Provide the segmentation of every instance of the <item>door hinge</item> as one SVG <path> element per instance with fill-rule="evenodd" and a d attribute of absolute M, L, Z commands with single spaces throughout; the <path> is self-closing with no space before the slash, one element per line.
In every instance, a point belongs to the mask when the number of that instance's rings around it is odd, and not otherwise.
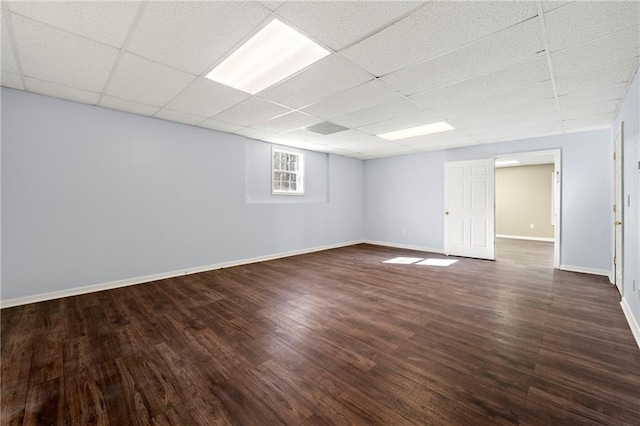
<path fill-rule="evenodd" d="M 616 206 L 614 203 L 613 207 L 613 211 L 615 214 L 616 210 Z"/>
<path fill-rule="evenodd" d="M 616 152 L 614 152 L 613 155 L 613 159 L 616 160 Z"/>
<path fill-rule="evenodd" d="M 613 264 L 616 265 L 617 264 L 616 259 L 616 257 L 614 257 L 613 260 Z"/>

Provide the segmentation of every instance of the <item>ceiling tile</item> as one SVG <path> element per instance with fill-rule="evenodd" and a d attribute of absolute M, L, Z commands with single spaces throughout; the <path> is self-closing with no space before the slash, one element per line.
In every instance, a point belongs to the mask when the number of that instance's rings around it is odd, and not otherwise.
<path fill-rule="evenodd" d="M 193 115 L 205 117 L 211 117 L 237 104 L 250 97 L 249 94 L 204 78 L 198 78 L 170 102 L 166 106 L 170 109 Z"/>
<path fill-rule="evenodd" d="M 389 74 L 381 79 L 406 95 L 413 94 L 427 90 L 431 90 L 490 72 L 522 62 L 533 59 L 538 55 L 544 56 L 544 53 L 539 53 L 543 48 L 540 26 L 537 20 L 529 20 L 481 40 L 423 63 Z"/>
<path fill-rule="evenodd" d="M 333 54 L 312 65 L 307 69 L 283 82 L 260 93 L 260 96 L 291 108 L 296 109 L 315 103 L 324 98 L 334 94 L 342 92 L 372 79 L 373 77 L 337 54 Z"/>
<path fill-rule="evenodd" d="M 595 103 L 621 99 L 627 86 L 627 82 L 606 86 L 602 86 L 592 90 L 587 90 L 580 92 L 573 93 L 568 95 L 559 96 L 559 102 L 562 110 Z"/>
<path fill-rule="evenodd" d="M 351 141 L 368 137 L 371 135 L 352 129 L 347 130 L 327 135 L 319 135 L 315 142 L 328 145 L 334 145 L 337 143 L 347 141 Z"/>
<path fill-rule="evenodd" d="M 203 122 L 205 118 L 192 115 L 184 113 L 163 108 L 154 115 L 154 117 L 162 119 L 186 124 L 193 125 Z"/>
<path fill-rule="evenodd" d="M 219 131 L 226 132 L 234 132 L 241 129 L 242 126 L 237 126 L 239 125 L 219 121 L 213 119 L 209 119 L 197 125 L 201 127 Z"/>
<path fill-rule="evenodd" d="M 517 65 L 469 79 L 461 82 L 430 91 L 421 92 L 409 97 L 414 101 L 428 109 L 436 109 L 458 104 L 507 91 L 540 82 L 550 80 L 550 76 L 546 58 L 540 57 Z"/>
<path fill-rule="evenodd" d="M 509 142 L 528 139 L 545 137 L 562 134 L 564 132 L 561 130 L 551 130 L 546 132 L 538 131 L 538 129 L 533 129 L 534 133 L 529 134 L 527 133 L 507 133 L 503 135 L 495 135 L 487 136 L 482 138 L 478 138 L 478 144 L 489 144 L 505 142 Z"/>
<path fill-rule="evenodd" d="M 614 113 L 619 105 L 620 100 L 614 100 L 612 101 L 600 102 L 595 104 L 583 105 L 579 107 L 562 110 L 562 116 L 564 120 L 569 120 L 605 114 Z"/>
<path fill-rule="evenodd" d="M 140 3 L 135 1 L 17 1 L 9 3 L 11 11 L 15 12 L 61 29 L 104 43 L 120 48 L 124 42 L 138 10 Z"/>
<path fill-rule="evenodd" d="M 1 71 L 1 86 L 8 87 L 21 90 L 24 90 L 24 86 L 23 86 L 21 78 L 19 74 L 12 73 L 4 71 Z"/>
<path fill-rule="evenodd" d="M 463 147 L 475 145 L 479 144 L 476 140 L 468 136 L 457 138 L 449 140 L 441 141 L 429 141 L 427 140 L 419 142 L 402 142 L 402 144 L 410 147 L 422 152 Z"/>
<path fill-rule="evenodd" d="M 543 12 L 548 12 L 550 11 L 569 4 L 574 0 L 570 1 L 548 0 L 550 1 L 542 1 L 542 4 Z"/>
<path fill-rule="evenodd" d="M 13 73 L 18 74 L 19 72 L 11 41 L 5 19 L 8 19 L 4 16 L 2 16 L 1 25 L 1 36 L 2 34 L 1 43 L 1 56 L 0 69 L 3 71 L 7 71 Z"/>
<path fill-rule="evenodd" d="M 131 54 L 125 53 L 120 60 L 119 64 L 114 73 L 105 93 L 117 97 L 156 106 L 163 106 L 184 89 L 190 82 L 194 80 L 195 76 L 168 67 Z"/>
<path fill-rule="evenodd" d="M 287 141 L 310 142 L 317 143 L 316 141 L 318 140 L 320 135 L 302 128 L 290 131 L 281 133 L 277 135 L 273 134 L 262 137 L 267 138 L 276 137 L 280 141 Z"/>
<path fill-rule="evenodd" d="M 292 111 L 289 109 L 275 104 L 255 96 L 253 96 L 215 116 L 216 120 L 237 124 L 241 126 L 249 126 L 256 123 L 268 120 L 274 117 L 285 114 Z"/>
<path fill-rule="evenodd" d="M 283 3 L 286 3 L 283 1 L 260 1 L 261 5 L 262 4 L 269 9 L 273 11 L 277 10 Z"/>
<path fill-rule="evenodd" d="M 233 132 L 233 133 L 244 136 L 254 139 L 263 139 L 274 135 L 274 133 L 263 130 L 255 129 L 250 127 L 246 127 L 239 130 Z"/>
<path fill-rule="evenodd" d="M 398 18 L 419 6 L 422 2 L 405 2 L 401 1 L 385 2 L 345 1 L 311 2 L 303 2 L 294 1 L 283 4 L 276 13 L 295 26 L 301 29 L 308 35 L 325 44 L 335 50 L 339 50 L 346 45 L 356 41 L 384 25 Z"/>
<path fill-rule="evenodd" d="M 303 149 L 315 151 L 322 151 L 325 147 L 322 145 L 315 144 L 312 142 L 304 141 L 297 139 L 293 138 L 291 139 L 284 134 L 279 135 L 275 135 L 264 139 L 265 141 L 285 146 L 288 146 Z"/>
<path fill-rule="evenodd" d="M 99 97 L 99 93 L 87 91 L 36 79 L 26 77 L 25 80 L 26 86 L 30 92 L 36 93 L 68 100 L 95 105 L 98 101 Z"/>
<path fill-rule="evenodd" d="M 489 126 L 485 128 L 471 131 L 469 132 L 471 136 L 479 141 L 485 142 L 489 139 L 494 138 L 503 138 L 506 134 L 511 135 L 518 134 L 535 133 L 539 131 L 552 131 L 561 130 L 562 120 L 558 119 L 558 120 L 540 123 L 531 124 L 526 119 L 522 119 L 515 127 L 494 126 L 494 127 Z"/>
<path fill-rule="evenodd" d="M 584 129 L 606 127 L 610 126 L 614 118 L 614 113 L 606 113 L 603 114 L 580 118 L 568 120 L 563 121 L 563 125 L 566 130 Z"/>
<path fill-rule="evenodd" d="M 491 123 L 503 122 L 512 119 L 517 119 L 523 117 L 535 116 L 540 114 L 557 112 L 557 104 L 555 98 L 550 98 L 519 104 L 471 113 L 466 116 L 452 117 L 443 117 L 447 122 L 456 128 L 465 129 L 472 126 L 484 125 Z"/>
<path fill-rule="evenodd" d="M 412 154 L 419 152 L 416 148 L 410 147 L 394 143 L 389 144 L 380 147 L 370 148 L 363 152 L 367 158 L 372 158 L 392 156 Z"/>
<path fill-rule="evenodd" d="M 271 119 L 271 120 L 255 124 L 252 127 L 259 130 L 264 130 L 276 133 L 288 132 L 288 131 L 309 126 L 323 121 L 322 120 L 299 112 L 293 112 Z"/>
<path fill-rule="evenodd" d="M 470 119 L 467 118 L 450 120 L 454 127 L 460 126 L 468 134 L 478 134 L 496 132 L 502 129 L 509 129 L 525 127 L 542 124 L 558 123 L 562 121 L 560 113 L 556 110 L 554 111 L 529 114 L 522 116 L 522 115 L 511 118 L 500 119 L 495 121 L 480 120 L 474 117 Z"/>
<path fill-rule="evenodd" d="M 564 95 L 585 90 L 585 88 L 591 88 L 629 81 L 633 75 L 638 65 L 638 58 L 634 58 L 607 65 L 603 67 L 579 73 L 556 79 L 556 87 L 559 95 Z"/>
<path fill-rule="evenodd" d="M 554 10 L 544 15 L 550 51 L 553 52 L 611 34 L 629 27 L 638 26 L 640 22 L 640 2 L 634 1 L 609 1 L 605 2 L 591 1 L 576 1 L 571 4 Z"/>
<path fill-rule="evenodd" d="M 404 19 L 345 50 L 344 55 L 376 76 L 380 76 L 434 57 L 518 23 L 537 15 L 535 2 L 499 2 L 493 1 L 471 2 L 445 2 L 437 1 L 428 3 L 423 7 Z"/>
<path fill-rule="evenodd" d="M 423 111 L 418 113 L 404 116 L 360 127 L 358 130 L 371 134 L 379 134 L 428 124 L 441 121 L 441 119 L 426 111 Z"/>
<path fill-rule="evenodd" d="M 206 71 L 253 31 L 269 14 L 268 10 L 257 2 L 214 1 L 210 2 L 149 2 L 139 22 L 136 30 L 128 46 L 129 51 L 188 72 L 200 75 Z"/>
<path fill-rule="evenodd" d="M 371 135 L 363 133 L 353 129 L 349 129 L 347 130 L 328 135 L 317 135 L 320 136 L 313 141 L 316 143 L 331 146 L 345 142 L 357 140 L 366 137 L 370 137 Z"/>
<path fill-rule="evenodd" d="M 326 153 L 331 154 L 349 157 L 358 159 L 359 157 L 356 155 L 360 155 L 350 151 L 336 147 L 330 146 L 323 146 L 322 151 Z"/>
<path fill-rule="evenodd" d="M 558 134 L 562 132 L 562 124 L 558 122 L 556 123 L 551 123 L 543 125 L 538 125 L 513 129 L 504 129 L 495 133 L 473 134 L 472 137 L 481 143 L 490 143 L 522 139 L 547 135 L 552 134 Z"/>
<path fill-rule="evenodd" d="M 348 114 L 344 116 L 334 118 L 330 121 L 348 127 L 358 127 L 383 121 L 409 114 L 420 112 L 421 108 L 412 102 L 401 97 L 400 99 L 388 102 Z"/>
<path fill-rule="evenodd" d="M 326 98 L 304 109 L 305 112 L 328 120 L 389 101 L 401 98 L 401 95 L 387 85 L 376 79 L 372 80 L 348 90 Z"/>
<path fill-rule="evenodd" d="M 159 111 L 159 107 L 145 104 L 124 99 L 117 98 L 109 95 L 104 95 L 98 104 L 104 107 L 133 113 L 141 115 L 150 116 Z"/>
<path fill-rule="evenodd" d="M 367 137 L 344 141 L 336 141 L 328 145 L 339 148 L 352 151 L 359 152 L 364 152 L 367 150 L 377 148 L 382 148 L 389 145 L 396 146 L 396 144 L 392 142 L 379 138 L 375 136 L 367 135 Z"/>
<path fill-rule="evenodd" d="M 461 104 L 444 108 L 433 109 L 436 114 L 447 118 L 474 115 L 479 111 L 483 111 L 515 105 L 535 101 L 540 99 L 553 98 L 555 94 L 550 80 L 544 82 L 538 83 L 495 95 L 478 99 Z"/>
<path fill-rule="evenodd" d="M 638 35 L 639 28 L 637 26 L 619 32 L 615 34 L 560 51 L 552 53 L 551 56 L 555 77 L 558 78 L 568 75 L 585 71 L 591 69 L 602 67 L 609 64 L 626 59 L 637 57 L 640 53 L 639 47 L 640 43 Z"/>
<path fill-rule="evenodd" d="M 95 92 L 101 92 L 113 67 L 119 51 L 112 47 L 75 35 L 56 29 L 52 27 L 14 14 L 12 21 L 18 52 L 24 52 L 20 57 L 23 70 L 26 76 Z"/>

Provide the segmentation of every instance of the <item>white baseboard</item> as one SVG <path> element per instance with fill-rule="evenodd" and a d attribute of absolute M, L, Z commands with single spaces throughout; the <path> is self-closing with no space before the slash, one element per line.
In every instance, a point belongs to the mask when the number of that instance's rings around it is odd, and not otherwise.
<path fill-rule="evenodd" d="M 348 242 L 280 253 L 275 254 L 220 263 L 174 271 L 126 279 L 104 283 L 51 292 L 10 299 L 0 301 L 0 309 L 10 307 L 56 299 L 133 285 L 169 278 L 248 264 L 261 262 L 310 253 L 359 244 L 365 242 L 361 240 Z"/>
<path fill-rule="evenodd" d="M 444 249 L 431 248 L 420 246 L 393 243 L 368 240 L 363 241 L 363 243 L 368 244 L 389 247 L 396 248 L 413 250 L 427 252 L 442 254 L 444 253 Z"/>
<path fill-rule="evenodd" d="M 631 329 L 633 335 L 639 348 L 640 348 L 640 327 L 638 323 L 632 314 L 630 308 L 627 303 L 625 298 L 622 299 L 620 303 L 624 314 Z"/>
<path fill-rule="evenodd" d="M 595 275 L 599 275 L 609 277 L 611 277 L 611 271 L 607 270 L 591 268 L 581 267 L 569 265 L 560 265 L 559 269 L 565 271 L 582 273 Z"/>
<path fill-rule="evenodd" d="M 534 237 L 526 236 L 511 235 L 503 234 L 497 234 L 495 235 L 497 238 L 516 239 L 523 240 L 538 241 L 551 242 L 555 242 L 555 239 L 553 238 Z"/>

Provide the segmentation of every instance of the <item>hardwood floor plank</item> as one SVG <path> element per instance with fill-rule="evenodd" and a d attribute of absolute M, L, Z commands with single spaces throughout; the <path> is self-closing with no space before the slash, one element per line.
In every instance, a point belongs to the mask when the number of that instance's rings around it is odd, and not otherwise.
<path fill-rule="evenodd" d="M 412 423 L 394 412 L 382 404 L 368 397 L 363 393 L 356 389 L 350 386 L 336 398 L 345 405 L 352 411 L 365 420 L 368 424 L 383 425 L 411 425 Z"/>
<path fill-rule="evenodd" d="M 70 420 L 73 425 L 99 424 L 110 425 L 109 419 L 112 413 L 107 409 L 111 406 L 107 405 L 104 386 L 99 371 L 98 367 L 92 367 L 82 372 L 70 371 L 65 371 L 64 382 L 64 395 L 66 415 Z M 127 404 L 129 400 L 123 398 L 121 403 Z M 131 420 L 138 416 L 131 416 L 126 419 Z M 119 395 L 123 396 L 122 391 Z M 111 409 L 115 408 L 112 404 Z"/>
<path fill-rule="evenodd" d="M 61 424 L 67 423 L 64 418 L 63 405 L 63 401 L 62 382 L 61 378 L 55 378 L 50 381 L 32 384 L 29 388 L 25 405 L 25 410 L 24 423 L 38 425 Z"/>
<path fill-rule="evenodd" d="M 552 243 L 498 239 L 496 262 L 459 258 L 451 267 L 387 264 L 383 261 L 399 256 L 444 258 L 440 255 L 364 244 L 185 276 L 116 289 L 0 310 L 1 425 L 266 425 L 289 424 L 319 425 L 336 424 L 540 425 L 585 424 L 640 425 L 640 352 L 620 309 L 618 291 L 603 277 L 553 270 Z"/>

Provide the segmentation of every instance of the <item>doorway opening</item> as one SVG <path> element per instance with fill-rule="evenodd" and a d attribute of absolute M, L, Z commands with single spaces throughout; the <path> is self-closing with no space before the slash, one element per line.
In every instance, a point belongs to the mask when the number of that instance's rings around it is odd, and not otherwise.
<path fill-rule="evenodd" d="M 495 156 L 496 178 L 496 197 L 495 230 L 496 244 L 500 247 L 496 252 L 497 256 L 507 257 L 511 247 L 520 249 L 530 246 L 531 250 L 541 252 L 548 251 L 549 244 L 553 244 L 553 267 L 558 269 L 560 265 L 561 242 L 560 238 L 561 218 L 561 172 L 560 149 L 507 154 Z"/>

